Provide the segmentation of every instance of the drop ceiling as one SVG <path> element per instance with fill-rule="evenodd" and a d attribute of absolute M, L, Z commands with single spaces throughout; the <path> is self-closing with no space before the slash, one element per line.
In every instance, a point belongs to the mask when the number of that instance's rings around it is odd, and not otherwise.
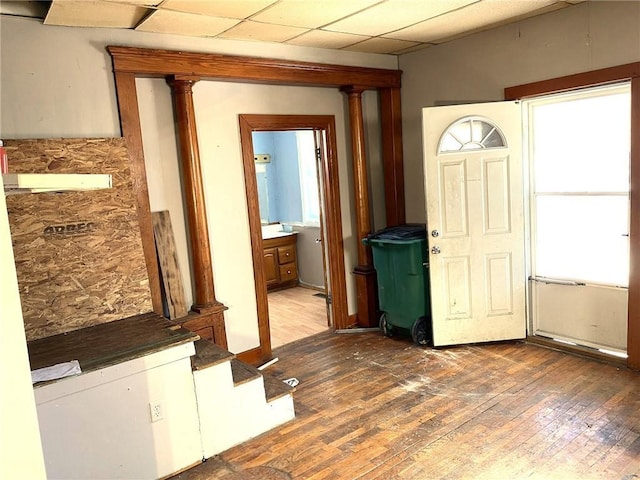
<path fill-rule="evenodd" d="M 137 31 L 262 42 L 274 42 L 293 45 L 386 54 L 400 54 L 442 43 L 479 31 L 573 5 L 585 0 L 293 0 L 53 0 L 44 18 L 44 24 L 77 27 L 95 27 L 133 29 Z"/>

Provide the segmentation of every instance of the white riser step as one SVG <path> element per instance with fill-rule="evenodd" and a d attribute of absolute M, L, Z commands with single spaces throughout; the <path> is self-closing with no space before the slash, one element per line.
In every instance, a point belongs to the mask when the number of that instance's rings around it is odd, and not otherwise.
<path fill-rule="evenodd" d="M 193 373 L 198 407 L 203 454 L 203 458 L 209 458 L 233 446 L 248 440 L 295 418 L 292 390 L 277 379 L 269 378 L 269 386 L 265 387 L 265 377 L 252 367 L 245 365 L 229 356 L 218 363 L 202 362 L 194 367 Z M 201 353 L 204 348 L 211 349 L 211 344 L 203 345 L 200 340 L 196 345 L 196 350 Z M 272 392 L 273 400 L 267 401 L 266 390 Z"/>

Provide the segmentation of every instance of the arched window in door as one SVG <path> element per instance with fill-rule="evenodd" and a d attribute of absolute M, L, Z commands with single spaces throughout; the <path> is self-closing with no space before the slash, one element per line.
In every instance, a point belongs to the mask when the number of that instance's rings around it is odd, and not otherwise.
<path fill-rule="evenodd" d="M 481 117 L 463 117 L 455 122 L 446 129 L 439 142 L 438 153 L 444 153 L 473 150 L 477 150 L 499 148 L 503 148 L 507 146 L 506 140 L 500 129 L 489 120 Z"/>

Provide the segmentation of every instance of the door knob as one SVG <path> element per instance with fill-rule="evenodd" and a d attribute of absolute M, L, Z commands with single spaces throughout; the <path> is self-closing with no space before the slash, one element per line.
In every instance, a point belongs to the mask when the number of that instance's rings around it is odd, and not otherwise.
<path fill-rule="evenodd" d="M 431 233 L 432 237 L 438 237 L 440 233 L 439 232 L 437 229 L 433 229 Z"/>
<path fill-rule="evenodd" d="M 431 253 L 434 254 L 440 254 L 441 252 L 440 247 L 436 246 L 433 246 L 431 249 Z"/>
<path fill-rule="evenodd" d="M 318 244 L 322 242 L 321 238 L 315 238 L 315 243 Z"/>

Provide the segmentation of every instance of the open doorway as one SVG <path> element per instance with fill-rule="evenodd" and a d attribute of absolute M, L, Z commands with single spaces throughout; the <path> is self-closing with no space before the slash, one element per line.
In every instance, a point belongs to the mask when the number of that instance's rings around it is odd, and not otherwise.
<path fill-rule="evenodd" d="M 273 348 L 325 331 L 331 326 L 330 311 L 327 307 L 328 298 L 327 272 L 323 240 L 322 211 L 323 199 L 319 173 L 319 148 L 315 132 L 311 130 L 252 131 L 252 137 L 266 276 L 271 342 Z"/>
<path fill-rule="evenodd" d="M 279 191 L 286 199 L 278 205 L 276 199 L 269 203 L 268 174 L 263 175 L 259 172 L 266 169 L 256 165 L 265 164 L 269 160 L 275 164 L 274 154 L 264 151 L 256 151 L 263 145 L 254 145 L 254 132 L 281 132 L 290 134 L 288 141 L 303 144 L 312 145 L 311 168 L 305 168 L 303 174 L 291 175 L 300 190 L 300 176 L 316 177 L 316 206 L 309 205 L 307 217 L 314 218 L 320 235 L 316 236 L 313 230 L 304 235 L 316 252 L 324 252 L 324 258 L 319 260 L 323 268 L 314 270 L 321 272 L 322 279 L 302 273 L 309 286 L 316 286 L 319 290 L 307 289 L 312 297 L 317 293 L 323 293 L 326 298 L 314 297 L 327 311 L 322 319 L 322 328 L 343 328 L 347 321 L 347 304 L 337 156 L 336 152 L 335 121 L 333 116 L 240 115 L 240 128 L 255 281 L 256 298 L 261 348 L 265 357 L 270 356 L 272 345 L 271 316 L 268 291 L 283 291 L 283 287 L 299 286 L 300 280 L 298 269 L 298 237 L 303 235 L 304 221 L 293 222 L 290 217 L 285 218 L 278 210 L 289 210 L 304 209 L 302 205 L 293 206 L 290 201 L 295 185 Z M 305 323 L 304 319 L 307 309 L 304 304 L 290 302 L 291 316 L 301 319 L 300 330 Z M 312 186 L 307 195 L 298 194 L 301 203 L 312 204 Z M 269 207 L 261 211 L 259 198 Z M 294 288 L 287 288 L 288 293 L 295 293 Z M 267 184 L 267 189 L 259 187 L 260 183 Z M 268 233 L 270 229 L 276 230 L 272 235 Z M 298 159 L 295 163 L 300 171 Z M 285 165 L 284 170 L 292 169 Z"/>

